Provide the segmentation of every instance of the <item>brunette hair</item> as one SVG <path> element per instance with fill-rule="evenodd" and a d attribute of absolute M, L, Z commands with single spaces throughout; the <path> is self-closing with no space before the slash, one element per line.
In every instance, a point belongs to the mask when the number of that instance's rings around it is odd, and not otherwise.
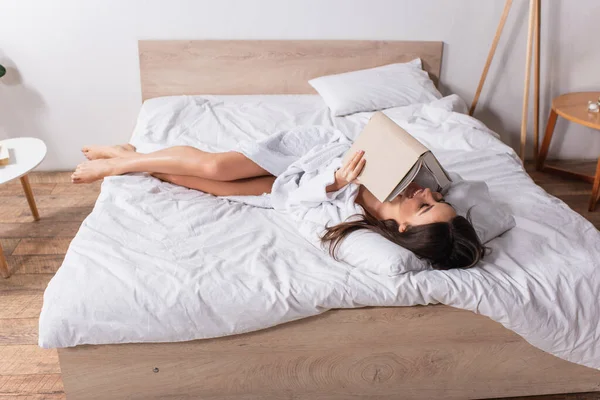
<path fill-rule="evenodd" d="M 446 270 L 456 268 L 469 268 L 473 266 L 484 256 L 486 249 L 479 239 L 470 221 L 469 212 L 466 217 L 457 216 L 447 222 L 439 222 L 408 227 L 404 232 L 400 232 L 398 223 L 394 219 L 378 220 L 366 211 L 365 215 L 356 215 L 357 218 L 327 228 L 321 238 L 322 242 L 329 243 L 329 252 L 333 258 L 337 260 L 336 252 L 343 239 L 353 232 L 363 229 L 367 229 L 377 233 L 396 244 L 413 252 L 420 258 L 427 259 L 435 269 Z"/>

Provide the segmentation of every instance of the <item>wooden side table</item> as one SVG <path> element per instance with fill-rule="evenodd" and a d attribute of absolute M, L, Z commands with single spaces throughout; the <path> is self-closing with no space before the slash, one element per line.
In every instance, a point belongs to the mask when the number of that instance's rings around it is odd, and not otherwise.
<path fill-rule="evenodd" d="M 538 171 L 544 171 L 553 172 L 582 180 L 588 182 L 593 183 L 592 193 L 589 204 L 589 211 L 593 211 L 599 199 L 600 191 L 600 157 L 598 160 L 595 176 L 581 174 L 545 164 L 545 163 L 558 115 L 568 120 L 593 129 L 600 130 L 600 113 L 587 112 L 588 101 L 598 101 L 600 96 L 600 92 L 578 92 L 561 95 L 553 99 L 551 112 L 548 121 L 545 134 L 539 154 L 536 167 Z"/>
<path fill-rule="evenodd" d="M 8 147 L 10 154 L 10 160 L 8 165 L 0 166 L 0 184 L 19 178 L 23 187 L 33 218 L 36 222 L 40 218 L 27 174 L 41 163 L 45 157 L 47 149 L 43 141 L 36 138 L 16 138 L 0 141 L 0 145 Z M 0 243 L 0 275 L 4 278 L 9 278 L 9 273 L 8 266 Z"/>

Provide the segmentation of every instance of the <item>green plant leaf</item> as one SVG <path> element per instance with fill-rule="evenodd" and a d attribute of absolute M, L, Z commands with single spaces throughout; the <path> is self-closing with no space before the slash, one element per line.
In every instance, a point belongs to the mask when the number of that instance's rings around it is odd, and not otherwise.
<path fill-rule="evenodd" d="M 0 64 L 0 78 L 6 74 L 6 71 L 5 67 Z"/>

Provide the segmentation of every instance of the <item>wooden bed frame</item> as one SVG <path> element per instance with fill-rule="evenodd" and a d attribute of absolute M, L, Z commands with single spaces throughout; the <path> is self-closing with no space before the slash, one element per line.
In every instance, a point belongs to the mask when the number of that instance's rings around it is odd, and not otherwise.
<path fill-rule="evenodd" d="M 361 399 L 446 399 L 481 398 L 600 391 L 600 371 L 570 363 L 534 348 L 517 335 L 485 317 L 446 306 L 429 306 L 333 310 L 324 314 L 256 332 L 220 338 L 176 343 L 102 345 L 58 349 L 67 400 L 90 399 Z M 189 94 L 291 94 L 314 93 L 307 80 L 321 75 L 365 68 L 422 57 L 425 68 L 436 82 L 439 78 L 442 54 L 442 42 L 324 41 L 141 41 L 139 45 L 143 99 L 166 95 Z"/>

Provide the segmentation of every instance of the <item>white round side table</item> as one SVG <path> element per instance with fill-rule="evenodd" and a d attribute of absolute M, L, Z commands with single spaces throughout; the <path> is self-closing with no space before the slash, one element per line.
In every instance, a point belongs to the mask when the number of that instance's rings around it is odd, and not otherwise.
<path fill-rule="evenodd" d="M 27 174 L 41 163 L 45 157 L 47 150 L 46 146 L 42 140 L 35 138 L 26 137 L 22 138 L 14 138 L 0 141 L 0 146 L 9 148 L 9 163 L 6 165 L 0 165 L 0 184 L 6 183 L 15 179 L 20 178 L 26 197 L 34 219 L 36 222 L 40 218 L 28 178 Z M 8 266 L 0 244 L 0 276 L 7 278 L 9 275 Z"/>

